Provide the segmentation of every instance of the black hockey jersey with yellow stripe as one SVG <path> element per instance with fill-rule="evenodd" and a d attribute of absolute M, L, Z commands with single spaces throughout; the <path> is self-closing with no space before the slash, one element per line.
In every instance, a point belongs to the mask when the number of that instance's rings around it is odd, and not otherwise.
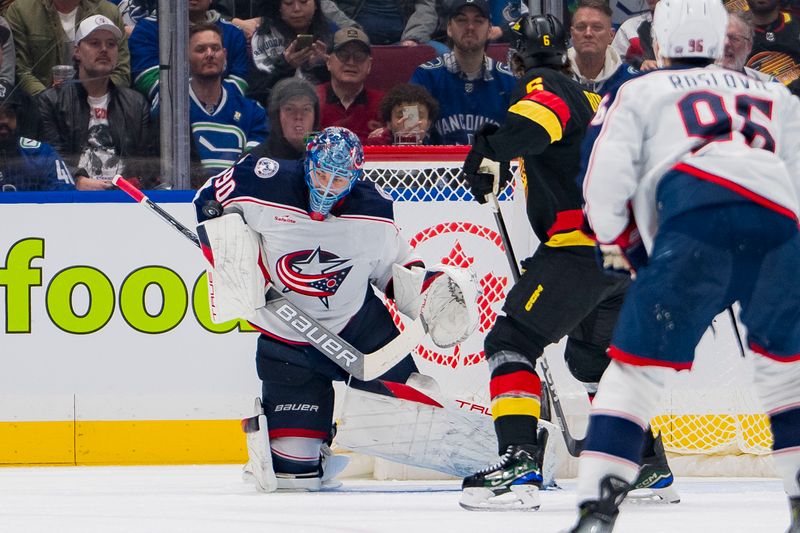
<path fill-rule="evenodd" d="M 542 242 L 550 246 L 594 245 L 592 241 L 579 231 L 582 221 L 582 195 L 574 180 L 580 168 L 580 147 L 587 127 L 600 101 L 600 96 L 587 90 L 567 76 L 552 68 L 537 68 L 529 70 L 519 82 L 503 124 L 497 131 L 486 139 L 490 153 L 483 154 L 496 161 L 509 161 L 517 157 L 522 157 L 528 217 L 535 233 Z"/>

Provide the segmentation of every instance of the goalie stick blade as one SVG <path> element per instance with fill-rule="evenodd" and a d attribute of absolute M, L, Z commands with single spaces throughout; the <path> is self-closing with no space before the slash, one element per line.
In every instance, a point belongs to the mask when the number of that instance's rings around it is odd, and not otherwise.
<path fill-rule="evenodd" d="M 540 507 L 540 497 L 538 487 L 530 485 L 511 486 L 509 491 L 496 495 L 491 490 L 481 487 L 467 488 L 462 491 L 462 495 L 459 505 L 463 508 L 470 511 L 537 511 Z"/>

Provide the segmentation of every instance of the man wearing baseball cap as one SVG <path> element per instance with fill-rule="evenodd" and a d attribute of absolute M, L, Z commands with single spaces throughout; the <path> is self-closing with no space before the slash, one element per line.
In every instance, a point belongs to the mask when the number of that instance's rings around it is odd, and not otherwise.
<path fill-rule="evenodd" d="M 144 97 L 135 90 L 117 86 L 112 80 L 112 74 L 117 66 L 120 41 L 124 34 L 110 19 L 102 15 L 91 15 L 80 23 L 75 34 L 76 41 L 74 59 L 77 71 L 76 78 L 46 90 L 38 98 L 41 138 L 54 146 L 66 161 L 76 180 L 78 190 L 102 190 L 112 188 L 111 180 L 115 174 L 142 178 L 142 169 L 136 165 L 142 157 L 148 155 L 149 108 Z"/>
<path fill-rule="evenodd" d="M 120 13 L 116 5 L 104 0 L 15 0 L 9 7 L 5 15 L 11 29 L 16 50 L 16 63 L 17 82 L 26 94 L 35 95 L 53 85 L 53 66 L 72 64 L 73 46 L 77 41 L 76 36 L 79 24 L 94 15 L 103 15 L 122 32 L 124 27 Z M 118 41 L 117 64 L 112 74 L 112 80 L 118 86 L 130 86 L 130 57 L 126 38 L 124 34 Z M 50 34 L 52 39 L 40 39 L 43 34 Z"/>
<path fill-rule="evenodd" d="M 352 27 L 340 29 L 334 34 L 332 48 L 327 61 L 327 66 L 331 76 L 331 81 L 318 87 L 318 94 L 320 102 L 320 127 L 338 126 L 347 128 L 354 132 L 363 144 L 372 130 L 380 126 L 379 119 L 379 106 L 383 92 L 366 88 L 365 81 L 371 69 L 372 63 L 370 40 L 361 29 Z"/>
<path fill-rule="evenodd" d="M 440 103 L 440 114 L 434 125 L 432 136 L 436 144 L 462 145 L 471 143 L 475 133 L 486 124 L 499 124 L 505 117 L 511 94 L 517 82 L 506 63 L 497 62 L 485 54 L 491 28 L 489 0 L 456 0 L 452 5 L 447 24 L 447 34 L 452 47 L 452 52 L 423 64 L 415 70 L 411 82 L 424 86 Z"/>

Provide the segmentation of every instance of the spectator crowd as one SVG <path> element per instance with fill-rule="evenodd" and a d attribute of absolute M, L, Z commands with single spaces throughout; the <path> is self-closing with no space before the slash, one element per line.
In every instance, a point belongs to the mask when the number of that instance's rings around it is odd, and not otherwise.
<path fill-rule="evenodd" d="M 190 27 L 186 58 L 190 72 L 190 128 L 193 188 L 249 151 L 278 158 L 300 158 L 308 135 L 327 126 L 343 126 L 353 131 L 364 144 L 470 144 L 481 127 L 502 124 L 517 79 L 505 60 L 513 23 L 528 10 L 521 0 L 189 0 L 187 8 Z M 159 57 L 157 0 L 7 0 L 0 4 L 0 140 L 4 154 L 1 183 L 3 190 L 109 189 L 115 173 L 137 179 L 144 188 L 170 187 L 159 175 Z M 642 0 L 642 10 L 614 29 L 608 0 L 579 0 L 568 15 L 572 45 L 568 54 L 574 79 L 598 95 L 641 70 L 656 68 L 651 42 L 652 11 L 658 0 Z M 794 3 L 781 4 L 781 0 L 747 0 L 745 10 L 732 6 L 722 66 L 788 85 L 797 95 L 800 90 L 800 27 Z M 391 83 L 373 87 L 370 76 L 373 68 L 386 72 L 396 65 L 380 64 L 386 48 L 406 50 L 428 48 L 430 60 L 410 65 L 398 65 Z"/>

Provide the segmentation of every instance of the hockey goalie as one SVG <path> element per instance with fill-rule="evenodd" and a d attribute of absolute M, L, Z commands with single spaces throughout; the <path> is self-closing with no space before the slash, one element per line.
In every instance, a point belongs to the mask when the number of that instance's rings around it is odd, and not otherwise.
<path fill-rule="evenodd" d="M 327 128 L 308 143 L 305 161 L 283 161 L 247 156 L 229 169 L 209 180 L 196 194 L 198 233 L 208 263 L 209 301 L 215 322 L 244 317 L 262 332 L 257 341 L 256 368 L 263 387 L 254 416 L 243 421 L 250 458 L 245 470 L 260 491 L 322 489 L 345 465 L 330 453 L 334 399 L 333 381 L 346 381 L 352 394 L 343 424 L 350 431 L 380 434 L 383 426 L 401 421 L 386 413 L 387 402 L 400 402 L 410 435 L 424 436 L 418 426 L 428 424 L 428 441 L 449 442 L 454 435 L 462 441 L 486 443 L 486 449 L 463 451 L 471 457 L 463 458 L 441 446 L 433 456 L 424 451 L 402 454 L 386 449 L 358 450 L 388 456 L 412 464 L 435 467 L 461 475 L 467 464 L 481 464 L 494 455 L 491 428 L 475 425 L 464 417 L 453 417 L 430 378 L 420 375 L 409 352 L 419 341 L 393 355 L 384 351 L 401 334 L 373 287 L 395 302 L 401 313 L 422 326 L 434 343 L 444 347 L 456 345 L 470 335 L 477 325 L 477 282 L 472 272 L 442 265 L 427 269 L 394 224 L 392 202 L 381 195 L 372 184 L 362 180 L 363 151 L 357 137 L 344 128 Z M 381 375 L 356 378 L 334 348 L 346 344 L 367 360 L 379 353 L 390 362 Z M 285 307 L 308 318 L 305 336 L 272 309 L 264 293 L 280 295 Z M 308 334 L 313 330 L 313 338 L 326 337 L 324 342 L 311 345 Z M 362 417 L 371 408 L 382 422 Z M 386 434 L 363 442 L 387 441 Z M 350 442 L 353 449 L 364 443 Z"/>

